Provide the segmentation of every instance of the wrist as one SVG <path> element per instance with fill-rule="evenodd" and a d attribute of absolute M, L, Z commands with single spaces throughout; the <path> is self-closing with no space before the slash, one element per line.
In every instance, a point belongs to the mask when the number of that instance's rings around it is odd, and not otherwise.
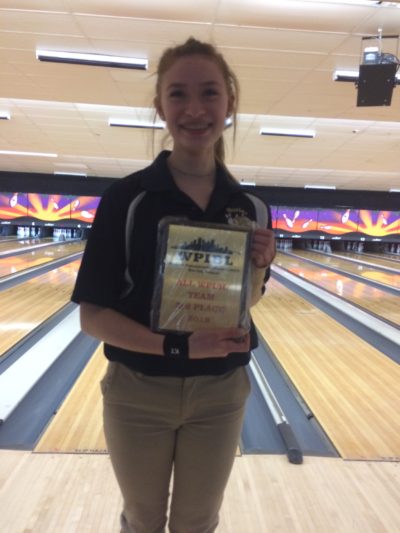
<path fill-rule="evenodd" d="M 189 358 L 189 338 L 192 333 L 168 333 L 164 336 L 163 345 L 163 352 L 165 357 L 172 359 L 181 360 Z"/>

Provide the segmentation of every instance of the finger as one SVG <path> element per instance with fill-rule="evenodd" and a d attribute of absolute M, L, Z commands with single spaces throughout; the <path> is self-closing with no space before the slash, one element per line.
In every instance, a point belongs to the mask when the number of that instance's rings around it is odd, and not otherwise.
<path fill-rule="evenodd" d="M 249 350 L 250 346 L 250 337 L 247 333 L 247 335 L 237 338 L 233 339 L 227 339 L 225 342 L 225 348 L 227 353 L 234 352 L 246 352 Z"/>
<path fill-rule="evenodd" d="M 275 251 L 273 250 L 269 250 L 271 251 L 264 251 L 262 252 L 254 251 L 251 253 L 251 257 L 256 266 L 260 268 L 264 268 L 268 267 L 273 260 L 275 256 Z"/>
<path fill-rule="evenodd" d="M 252 246 L 266 246 L 264 247 L 270 246 L 274 246 L 275 242 L 275 239 L 273 234 L 259 234 L 261 235 L 254 234 L 252 241 Z"/>
<path fill-rule="evenodd" d="M 222 329 L 221 329 L 219 334 L 221 339 L 236 339 L 241 338 L 247 335 L 248 331 L 243 328 L 224 328 Z"/>
<path fill-rule="evenodd" d="M 270 246 L 273 246 L 273 240 L 269 238 L 261 237 L 257 238 L 254 238 L 251 244 L 252 249 L 253 248 L 255 247 L 266 248 Z"/>
<path fill-rule="evenodd" d="M 259 229 L 255 229 L 252 233 L 253 237 L 257 238 L 261 237 L 265 237 L 269 238 L 274 237 L 274 234 L 272 230 L 265 228 L 257 228 Z"/>
<path fill-rule="evenodd" d="M 216 357 L 224 357 L 231 352 L 247 352 L 250 348 L 250 336 L 244 328 L 226 328 L 218 329 L 200 330 L 192 334 L 189 338 L 189 357 L 193 359 Z"/>
<path fill-rule="evenodd" d="M 275 239 L 272 230 L 261 230 L 261 233 L 255 233 L 252 243 L 251 250 L 251 257 L 254 263 L 257 267 L 262 268 L 269 266 L 276 254 L 276 250 Z"/>

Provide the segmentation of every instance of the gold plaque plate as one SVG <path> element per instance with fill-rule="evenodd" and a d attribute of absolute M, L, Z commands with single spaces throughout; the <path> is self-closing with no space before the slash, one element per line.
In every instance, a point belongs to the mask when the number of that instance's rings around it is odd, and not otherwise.
<path fill-rule="evenodd" d="M 186 220 L 165 218 L 160 223 L 159 230 L 157 276 L 152 309 L 152 329 L 161 332 L 191 332 L 201 329 L 247 326 L 248 320 L 247 293 L 248 289 L 250 232 L 248 228 L 218 224 L 201 224 Z"/>

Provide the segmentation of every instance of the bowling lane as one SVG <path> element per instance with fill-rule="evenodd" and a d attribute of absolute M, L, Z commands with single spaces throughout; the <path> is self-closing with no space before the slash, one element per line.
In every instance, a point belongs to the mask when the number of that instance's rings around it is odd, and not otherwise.
<path fill-rule="evenodd" d="M 103 453 L 107 452 L 102 423 L 102 404 L 99 383 L 105 373 L 107 361 L 103 353 L 103 345 L 100 344 L 57 413 L 44 433 L 35 450 L 36 452 L 57 453 Z"/>
<path fill-rule="evenodd" d="M 400 366 L 328 315 L 272 278 L 268 284 L 266 294 L 252 310 L 252 315 L 257 327 L 309 408 L 324 429 L 343 459 L 400 460 Z"/>
<path fill-rule="evenodd" d="M 376 264 L 385 267 L 399 270 L 400 275 L 400 257 L 397 259 L 393 256 L 382 254 L 374 254 L 370 253 L 360 254 L 354 252 L 340 251 L 335 251 L 332 255 L 339 256 L 343 256 L 352 259 L 368 263 Z"/>
<path fill-rule="evenodd" d="M 52 237 L 37 239 L 33 238 L 29 239 L 30 238 L 7 242 L 0 242 L 0 253 L 16 253 L 21 251 L 31 246 L 41 244 L 49 244 L 55 242 Z"/>
<path fill-rule="evenodd" d="M 397 325 L 400 325 L 400 313 L 399 296 L 388 293 L 388 292 L 339 274 L 303 260 L 298 255 L 296 257 L 284 254 L 278 252 L 274 263 L 279 266 L 323 288 L 376 315 Z"/>
<path fill-rule="evenodd" d="M 0 258 L 0 278 L 19 272 L 23 270 L 45 264 L 57 259 L 76 253 L 83 251 L 85 245 L 85 241 L 73 241 L 49 247 L 41 248 L 27 252 L 24 254 L 13 256 L 8 256 L 4 258 Z"/>
<path fill-rule="evenodd" d="M 69 302 L 80 263 L 79 259 L 15 286 L 0 293 L 1 304 L 0 309 L 0 357 L 15 344 L 22 339 L 34 329 Z"/>
<path fill-rule="evenodd" d="M 359 263 L 345 260 L 336 255 L 327 254 L 323 254 L 309 250 L 297 250 L 297 249 L 290 252 L 297 256 L 310 259 L 327 266 L 332 267 L 351 274 L 356 274 L 372 281 L 376 281 L 390 287 L 400 288 L 400 269 L 396 269 L 397 272 L 382 271 L 374 267 L 374 266 L 371 260 L 369 265 L 363 263 Z M 352 260 L 354 258 L 349 256 Z"/>

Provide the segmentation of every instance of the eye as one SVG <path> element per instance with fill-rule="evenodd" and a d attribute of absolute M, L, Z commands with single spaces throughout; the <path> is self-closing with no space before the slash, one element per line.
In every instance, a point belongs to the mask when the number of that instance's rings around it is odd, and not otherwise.
<path fill-rule="evenodd" d="M 205 96 L 210 97 L 218 96 L 219 92 L 217 89 L 213 88 L 207 88 L 204 92 Z"/>
<path fill-rule="evenodd" d="M 178 89 L 174 89 L 169 93 L 169 97 L 172 98 L 176 99 L 181 98 L 184 96 L 184 92 L 182 90 Z"/>

